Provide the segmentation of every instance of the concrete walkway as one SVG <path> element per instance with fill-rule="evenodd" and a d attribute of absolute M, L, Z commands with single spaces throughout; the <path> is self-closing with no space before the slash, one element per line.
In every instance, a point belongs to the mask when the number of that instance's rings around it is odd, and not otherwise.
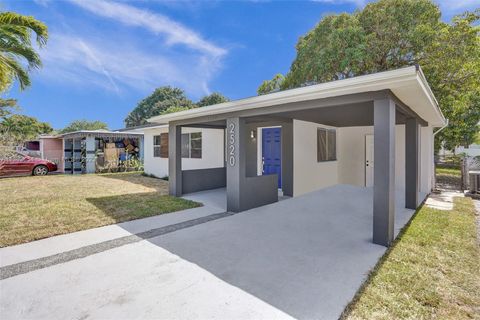
<path fill-rule="evenodd" d="M 452 210 L 453 208 L 453 198 L 456 197 L 464 197 L 464 196 L 463 192 L 459 191 L 445 190 L 443 190 L 439 193 L 432 193 L 426 201 L 425 204 L 426 206 L 434 209 L 443 210 Z"/>
<path fill-rule="evenodd" d="M 27 243 L 4 248 L 0 248 L 0 267 L 6 266 L 53 255 L 95 244 L 137 234 L 151 230 L 214 214 L 225 212 L 224 208 L 220 207 L 214 203 L 209 202 L 207 197 L 203 207 L 184 210 L 173 213 L 160 215 L 152 217 L 101 227 L 86 230 L 52 237 Z"/>
<path fill-rule="evenodd" d="M 371 243 L 372 229 L 372 189 L 338 185 L 234 215 L 224 215 L 225 191 L 221 189 L 189 195 L 190 199 L 205 202 L 204 207 L 66 235 L 8 248 L 0 249 L 0 257 L 5 271 L 11 263 L 29 264 L 26 260 L 35 259 L 69 250 L 82 250 L 89 245 L 98 246 L 111 240 L 156 228 L 165 228 L 171 231 L 87 255 L 8 277 L 0 282 L 0 313 L 3 319 L 34 318 L 38 319 L 145 318 L 196 319 L 200 318 L 227 319 L 280 319 L 293 317 L 303 319 L 337 319 L 386 248 Z M 396 235 L 414 212 L 404 208 L 402 196 L 400 192 L 397 197 Z M 211 220 L 207 217 L 218 214 L 222 217 Z M 185 226 L 176 230 L 171 224 Z M 189 223 L 197 218 L 201 223 Z"/>

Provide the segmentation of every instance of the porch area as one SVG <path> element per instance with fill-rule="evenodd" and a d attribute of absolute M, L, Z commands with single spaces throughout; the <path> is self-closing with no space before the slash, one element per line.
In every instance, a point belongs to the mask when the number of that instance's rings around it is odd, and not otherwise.
<path fill-rule="evenodd" d="M 245 110 L 214 116 L 189 119 L 169 123 L 169 173 L 170 195 L 180 196 L 194 192 L 226 187 L 226 211 L 239 212 L 274 203 L 279 200 L 279 189 L 284 196 L 296 197 L 321 188 L 345 184 L 362 187 L 371 187 L 370 207 L 362 207 L 373 221 L 373 243 L 387 246 L 393 241 L 395 226 L 395 212 L 406 209 L 415 209 L 425 198 L 420 196 L 421 183 L 421 135 L 428 137 L 428 123 L 390 91 L 386 90 L 321 99 L 315 99 L 265 107 L 261 110 Z M 225 150 L 224 167 L 183 171 L 181 159 L 181 143 L 182 129 L 190 127 L 218 129 L 225 132 L 225 144 L 218 147 Z M 276 143 L 275 151 L 267 157 L 260 144 L 268 142 L 259 138 L 262 131 L 269 136 L 270 143 Z M 278 162 L 277 168 L 266 169 L 265 161 L 270 157 L 275 159 L 268 164 L 273 167 Z M 424 163 L 429 163 L 426 150 L 430 148 L 427 138 L 424 153 Z M 345 230 L 352 230 L 347 221 L 341 221 Z M 325 204 L 318 201 L 316 207 L 320 211 Z M 423 180 L 424 190 L 428 190 L 428 183 Z M 268 134 L 264 128 L 275 128 Z M 404 204 L 397 209 L 396 202 Z M 335 196 L 349 198 L 340 193 Z M 304 208 L 299 202 L 297 208 Z M 356 144 L 363 144 L 359 149 Z"/>
<path fill-rule="evenodd" d="M 347 304 L 352 298 L 378 260 L 387 248 L 372 243 L 373 189 L 346 185 L 335 185 L 271 204 L 252 209 L 184 231 L 150 240 L 155 244 L 184 259 L 191 262 L 226 282 L 251 294 L 272 306 L 298 319 L 337 319 Z M 225 189 L 217 189 L 185 195 L 188 199 L 204 202 L 206 206 L 225 206 Z M 414 210 L 405 208 L 401 190 L 396 191 L 395 237 L 413 215 Z"/>

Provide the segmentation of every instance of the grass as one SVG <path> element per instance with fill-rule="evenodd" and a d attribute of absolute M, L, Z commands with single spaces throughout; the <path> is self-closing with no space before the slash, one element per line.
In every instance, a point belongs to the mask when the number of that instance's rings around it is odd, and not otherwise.
<path fill-rule="evenodd" d="M 80 175 L 58 175 L 6 178 L 0 179 L 0 193 L 2 197 L 2 204 L 0 212 L 0 247 L 23 243 L 52 236 L 156 215 L 199 206 L 200 204 L 185 199 L 168 196 L 168 181 L 143 176 L 139 173 L 114 173 L 116 174 Z"/>
<path fill-rule="evenodd" d="M 457 168 L 447 168 L 437 167 L 436 170 L 436 174 L 439 175 L 444 175 L 457 177 L 461 177 L 461 170 Z"/>
<path fill-rule="evenodd" d="M 455 198 L 453 211 L 443 211 L 422 207 L 402 235 L 396 241 L 374 270 L 364 286 L 344 314 L 343 319 L 480 319 L 480 248 L 477 236 L 474 207 L 471 198 Z"/>

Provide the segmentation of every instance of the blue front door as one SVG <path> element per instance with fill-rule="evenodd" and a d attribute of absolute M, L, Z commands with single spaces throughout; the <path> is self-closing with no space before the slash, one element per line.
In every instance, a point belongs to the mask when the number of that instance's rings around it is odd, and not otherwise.
<path fill-rule="evenodd" d="M 263 171 L 263 175 L 274 174 L 278 174 L 278 188 L 281 188 L 281 128 L 263 128 L 262 131 L 262 149 Z"/>

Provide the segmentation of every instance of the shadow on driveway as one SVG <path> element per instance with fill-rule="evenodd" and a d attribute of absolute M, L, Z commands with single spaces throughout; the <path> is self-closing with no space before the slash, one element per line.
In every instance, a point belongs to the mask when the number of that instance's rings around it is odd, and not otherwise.
<path fill-rule="evenodd" d="M 372 189 L 343 185 L 338 185 L 301 196 L 254 209 L 225 218 L 198 225 L 147 240 L 163 248 L 176 255 L 197 265 L 213 274 L 217 277 L 249 293 L 292 316 L 301 319 L 337 319 L 363 282 L 369 272 L 387 249 L 372 243 Z M 397 233 L 407 222 L 415 211 L 405 209 L 401 199 L 397 202 L 396 227 Z"/>

